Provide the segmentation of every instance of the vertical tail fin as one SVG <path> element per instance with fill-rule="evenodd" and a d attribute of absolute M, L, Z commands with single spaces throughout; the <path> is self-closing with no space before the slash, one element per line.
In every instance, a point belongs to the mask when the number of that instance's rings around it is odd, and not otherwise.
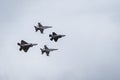
<path fill-rule="evenodd" d="M 34 25 L 35 29 L 36 33 L 38 30 L 39 29 L 35 26 Z"/>
<path fill-rule="evenodd" d="M 40 49 L 43 55 L 44 51 L 41 47 Z"/>

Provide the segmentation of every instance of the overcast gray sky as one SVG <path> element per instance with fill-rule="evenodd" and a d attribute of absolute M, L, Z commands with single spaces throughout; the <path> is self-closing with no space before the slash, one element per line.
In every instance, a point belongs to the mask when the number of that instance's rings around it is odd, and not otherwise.
<path fill-rule="evenodd" d="M 1 43 L 0 50 L 0 80 L 120 80 L 120 0 L 0 0 L 0 39 Z M 24 40 L 28 42 L 34 43 L 38 43 L 40 45 L 30 48 L 27 53 L 21 52 L 19 50 L 19 46 L 17 46 L 17 42 L 20 42 L 20 40 Z M 40 22 L 44 25 L 48 25 L 53 26 L 53 28 L 45 30 L 44 34 L 36 33 L 33 26 L 38 24 L 36 23 Z M 56 43 L 50 41 L 48 35 L 54 31 L 59 34 L 64 34 L 68 36 L 62 38 Z M 40 47 L 42 48 L 45 43 L 48 47 L 53 48 L 58 48 L 58 51 L 51 52 L 49 58 L 45 54 L 41 55 Z"/>

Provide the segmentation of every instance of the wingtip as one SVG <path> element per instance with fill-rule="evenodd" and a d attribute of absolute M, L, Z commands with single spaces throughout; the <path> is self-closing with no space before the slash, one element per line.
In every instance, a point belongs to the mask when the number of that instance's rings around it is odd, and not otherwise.
<path fill-rule="evenodd" d="M 56 42 L 59 40 L 54 40 Z"/>

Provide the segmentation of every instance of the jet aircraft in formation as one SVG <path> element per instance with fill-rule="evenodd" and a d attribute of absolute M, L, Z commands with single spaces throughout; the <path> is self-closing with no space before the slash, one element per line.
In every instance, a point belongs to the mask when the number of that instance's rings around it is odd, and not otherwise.
<path fill-rule="evenodd" d="M 27 52 L 29 48 L 34 46 L 38 44 L 29 43 L 25 42 L 27 41 L 21 40 L 21 43 L 16 43 L 20 46 L 19 50 L 21 51 L 22 50 L 25 52 Z"/>
<path fill-rule="evenodd" d="M 36 33 L 39 29 L 41 33 L 42 35 L 44 31 L 44 29 L 51 28 L 53 27 L 51 26 L 44 26 L 40 23 L 39 22 L 37 26 L 34 26 L 35 28 Z"/>
<path fill-rule="evenodd" d="M 53 33 L 48 36 L 52 38 L 50 38 L 51 42 L 53 39 L 56 43 L 58 40 L 58 39 L 64 37 L 66 35 L 56 34 L 55 32 L 51 32 Z"/>
<path fill-rule="evenodd" d="M 19 50 L 21 51 L 22 50 L 25 52 L 27 52 L 29 48 L 35 46 L 39 44 L 29 43 L 25 42 L 27 41 L 21 40 L 21 43 L 16 43 L 20 46 Z M 67 35 L 56 34 L 55 32 L 52 32 L 52 34 L 49 34 L 50 40 L 52 41 L 53 39 L 56 43 L 58 40 L 58 39 L 63 37 Z M 51 28 L 53 27 L 51 26 L 44 26 L 40 23 L 38 21 L 38 25 L 36 26 L 34 26 L 37 33 L 38 30 L 40 30 L 41 34 L 43 34 L 44 30 L 44 29 Z M 41 47 L 40 49 L 43 55 L 45 52 L 48 57 L 50 55 L 48 54 L 52 51 L 59 50 L 57 49 L 51 49 L 46 46 L 48 45 L 44 45 L 44 46 L 43 50 Z"/>
<path fill-rule="evenodd" d="M 41 47 L 40 49 L 43 55 L 44 53 L 45 52 L 48 57 L 50 55 L 48 54 L 52 51 L 59 50 L 57 49 L 52 49 L 48 48 L 45 44 L 43 50 Z"/>

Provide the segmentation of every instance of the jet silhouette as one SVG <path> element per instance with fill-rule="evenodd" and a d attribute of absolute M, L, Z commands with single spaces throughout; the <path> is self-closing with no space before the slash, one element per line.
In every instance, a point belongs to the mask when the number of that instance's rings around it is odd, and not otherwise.
<path fill-rule="evenodd" d="M 28 43 L 23 40 L 21 40 L 21 43 L 16 43 L 20 46 L 19 50 L 21 51 L 22 50 L 25 52 L 27 52 L 29 48 L 34 46 L 38 44 Z"/>
<path fill-rule="evenodd" d="M 51 33 L 53 34 L 49 34 L 49 37 L 52 37 L 50 38 L 51 42 L 53 39 L 56 43 L 58 40 L 58 39 L 63 37 L 67 35 L 63 35 L 57 34 L 54 32 Z"/>
<path fill-rule="evenodd" d="M 45 52 L 48 57 L 50 55 L 48 54 L 52 51 L 57 50 L 59 49 L 49 49 L 45 44 L 43 50 L 41 47 L 40 49 L 43 55 L 44 53 Z"/>
<path fill-rule="evenodd" d="M 44 26 L 40 23 L 39 22 L 37 26 L 34 26 L 35 28 L 36 33 L 39 29 L 41 33 L 42 35 L 44 31 L 44 29 L 51 28 L 53 27 L 51 26 Z"/>

